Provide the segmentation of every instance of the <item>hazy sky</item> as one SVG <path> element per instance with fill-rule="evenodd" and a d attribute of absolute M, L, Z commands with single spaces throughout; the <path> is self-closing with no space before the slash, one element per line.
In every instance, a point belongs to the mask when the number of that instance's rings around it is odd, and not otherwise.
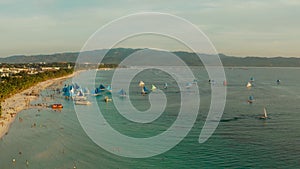
<path fill-rule="evenodd" d="M 174 0 L 170 1 L 154 0 L 131 0 L 125 1 L 117 0 L 113 1 L 93 0 L 73 0 L 69 1 L 63 0 L 0 0 L 0 57 L 8 56 L 18 54 L 41 54 L 71 51 L 79 51 L 90 36 L 98 29 L 102 26 L 113 20 L 126 15 L 139 12 L 159 12 L 168 13 L 182 17 L 188 20 L 200 28 L 210 39 L 219 53 L 223 53 L 228 55 L 245 56 L 293 56 L 300 57 L 300 0 L 216 0 L 212 1 L 206 0 L 194 0 L 184 1 Z M 128 42 L 126 47 L 136 47 Z"/>

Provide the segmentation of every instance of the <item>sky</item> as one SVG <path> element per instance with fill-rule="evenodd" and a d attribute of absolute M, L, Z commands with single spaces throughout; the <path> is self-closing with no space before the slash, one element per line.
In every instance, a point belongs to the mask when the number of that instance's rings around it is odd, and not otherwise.
<path fill-rule="evenodd" d="M 212 1 L 206 0 L 191 0 L 187 1 L 175 0 L 170 1 L 152 0 L 117 0 L 113 1 L 95 0 L 88 0 L 84 1 L 78 0 L 67 1 L 59 0 L 0 0 L 0 57 L 23 54 L 27 55 L 59 53 L 61 52 L 80 51 L 85 43 L 93 33 L 106 24 L 114 20 L 124 16 L 139 12 L 158 12 L 167 13 L 181 17 L 191 22 L 204 32 L 216 49 L 218 53 L 235 56 L 254 56 L 275 57 L 279 56 L 290 57 L 300 57 L 300 0 L 216 0 Z M 169 49 L 174 50 L 185 50 L 182 48 L 178 47 L 164 38 L 161 40 L 156 40 L 154 44 L 165 46 L 169 45 Z M 118 47 L 147 47 L 147 44 L 141 44 L 131 39 L 123 42 Z"/>

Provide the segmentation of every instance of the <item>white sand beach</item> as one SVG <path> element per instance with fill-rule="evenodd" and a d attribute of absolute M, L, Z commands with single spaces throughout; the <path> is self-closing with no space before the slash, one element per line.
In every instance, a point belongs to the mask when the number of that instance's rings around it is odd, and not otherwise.
<path fill-rule="evenodd" d="M 39 97 L 35 94 L 39 94 L 40 91 L 51 85 L 55 84 L 59 85 L 63 80 L 73 77 L 80 72 L 77 72 L 73 73 L 73 74 L 58 78 L 52 79 L 42 82 L 38 83 L 38 84 L 27 89 L 17 94 L 16 94 L 2 102 L 2 115 L 0 118 L 0 138 L 1 138 L 6 134 L 8 133 L 9 128 L 11 124 L 15 119 L 17 113 L 25 109 L 29 108 L 30 102 L 37 99 Z M 23 119 L 18 119 L 21 120 Z"/>

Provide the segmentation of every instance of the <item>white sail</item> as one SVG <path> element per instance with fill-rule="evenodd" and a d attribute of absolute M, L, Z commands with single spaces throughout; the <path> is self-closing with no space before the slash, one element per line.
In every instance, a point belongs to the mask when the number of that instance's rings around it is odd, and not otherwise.
<path fill-rule="evenodd" d="M 265 108 L 264 109 L 264 117 L 268 117 L 267 114 L 267 112 Z"/>
<path fill-rule="evenodd" d="M 140 93 L 144 94 L 145 93 L 144 88 L 142 88 L 142 92 Z"/>
<path fill-rule="evenodd" d="M 144 87 L 145 85 L 146 84 L 142 81 L 139 82 L 139 87 Z"/>
<path fill-rule="evenodd" d="M 151 90 L 154 91 L 158 88 L 156 86 L 152 84 L 152 86 Z"/>
<path fill-rule="evenodd" d="M 246 86 L 248 88 L 250 88 L 252 86 L 250 82 L 248 82 Z"/>

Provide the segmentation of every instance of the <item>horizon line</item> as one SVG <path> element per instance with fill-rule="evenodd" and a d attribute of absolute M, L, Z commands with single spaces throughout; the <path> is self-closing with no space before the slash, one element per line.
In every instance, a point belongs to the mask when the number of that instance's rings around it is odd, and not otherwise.
<path fill-rule="evenodd" d="M 19 56 L 26 56 L 26 57 L 42 55 L 42 56 L 47 55 L 63 54 L 68 53 L 75 53 L 86 52 L 90 52 L 104 50 L 121 49 L 131 49 L 135 50 L 148 49 L 159 51 L 179 52 L 194 53 L 196 52 L 194 52 L 183 50 L 166 50 L 154 48 L 133 48 L 121 47 L 117 47 L 119 48 L 103 49 L 105 48 L 100 49 L 96 49 L 87 51 L 62 51 L 45 53 L 41 53 L 23 54 L 14 54 L 6 56 L 0 56 L 0 59 Z M 223 55 L 231 57 L 244 58 L 250 57 L 257 58 L 300 58 L 300 54 L 299 56 L 279 56 L 281 55 L 275 56 L 269 56 L 251 55 L 242 55 L 244 56 L 221 53 L 218 53 L 218 55 Z M 205 53 L 196 53 L 199 54 L 207 54 Z"/>

